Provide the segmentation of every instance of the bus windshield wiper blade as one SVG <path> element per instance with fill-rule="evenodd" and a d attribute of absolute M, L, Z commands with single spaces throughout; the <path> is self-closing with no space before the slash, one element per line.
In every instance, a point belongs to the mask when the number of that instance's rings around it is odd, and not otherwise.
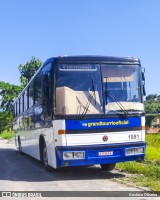
<path fill-rule="evenodd" d="M 117 106 L 118 105 L 125 115 L 125 116 L 129 115 L 128 111 L 126 111 L 124 107 L 120 102 L 121 101 L 118 101 L 115 97 L 111 92 L 112 91 L 108 91 L 107 90 L 106 95 L 112 102 L 116 102 Z M 119 114 L 118 111 L 117 113 Z"/>
<path fill-rule="evenodd" d="M 90 105 L 93 98 L 94 96 L 95 102 L 95 107 L 96 105 L 96 100 L 95 87 L 93 77 L 92 80 L 92 92 L 89 98 L 88 97 L 88 101 L 82 114 L 81 113 L 82 118 L 85 116 L 88 111 Z"/>
<path fill-rule="evenodd" d="M 92 79 L 92 91 L 94 95 L 95 105 L 96 107 L 96 98 L 95 87 L 93 77 Z"/>

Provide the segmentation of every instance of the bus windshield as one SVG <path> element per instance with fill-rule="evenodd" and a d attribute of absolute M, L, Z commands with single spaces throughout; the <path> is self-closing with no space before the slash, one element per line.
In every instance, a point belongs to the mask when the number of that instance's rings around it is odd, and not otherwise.
<path fill-rule="evenodd" d="M 143 110 L 139 73 L 139 66 L 113 65 L 87 64 L 59 64 L 57 69 L 56 76 L 56 115 L 80 115 L 87 114 L 85 115 L 94 114 L 106 114 L 119 111 L 126 110 L 130 111 L 137 110 Z"/>
<path fill-rule="evenodd" d="M 105 102 L 105 109 L 106 113 L 111 112 L 124 110 L 131 111 L 143 111 L 142 95 L 140 81 L 140 67 L 137 65 L 131 66 L 133 65 L 102 65 L 102 71 L 103 85 L 105 96 L 104 94 Z"/>
<path fill-rule="evenodd" d="M 103 113 L 102 98 L 102 85 L 101 80 L 100 65 L 96 64 L 62 64 L 58 66 L 56 85 L 56 114 L 99 114 Z"/>

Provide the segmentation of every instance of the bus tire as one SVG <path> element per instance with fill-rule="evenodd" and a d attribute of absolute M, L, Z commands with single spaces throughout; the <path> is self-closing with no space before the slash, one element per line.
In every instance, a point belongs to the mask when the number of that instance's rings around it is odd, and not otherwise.
<path fill-rule="evenodd" d="M 101 164 L 101 167 L 103 171 L 111 171 L 115 168 L 116 164 L 117 163 L 112 163 L 114 164 Z"/>
<path fill-rule="evenodd" d="M 21 143 L 20 136 L 18 136 L 18 150 L 21 154 L 22 152 L 22 148 Z"/>
<path fill-rule="evenodd" d="M 48 157 L 46 144 L 44 138 L 43 139 L 41 142 L 40 149 L 40 154 L 41 160 L 43 165 L 47 171 L 52 171 L 52 169 L 48 164 Z"/>

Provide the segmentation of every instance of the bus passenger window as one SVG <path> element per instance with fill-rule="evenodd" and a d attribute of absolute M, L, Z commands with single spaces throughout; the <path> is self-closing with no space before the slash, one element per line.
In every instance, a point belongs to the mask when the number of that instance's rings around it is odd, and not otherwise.
<path fill-rule="evenodd" d="M 23 101 L 24 93 L 20 98 L 20 114 L 22 114 L 24 110 L 23 109 Z"/>
<path fill-rule="evenodd" d="M 17 101 L 17 117 L 20 113 L 19 112 L 19 98 Z"/>
<path fill-rule="evenodd" d="M 29 107 L 30 109 L 33 105 L 34 103 L 33 99 L 34 101 L 34 86 L 32 82 L 29 88 Z"/>
<path fill-rule="evenodd" d="M 42 100 L 42 89 L 41 78 L 41 74 L 39 74 L 37 78 L 36 78 L 34 82 L 35 92 L 35 100 L 34 98 L 35 104 L 36 104 L 41 102 Z"/>
<path fill-rule="evenodd" d="M 47 120 L 47 118 L 51 118 L 52 110 L 52 87 L 53 89 L 52 84 L 52 65 L 51 63 L 47 65 L 43 68 L 42 72 L 43 74 L 43 96 L 44 112 L 44 116 Z"/>
<path fill-rule="evenodd" d="M 17 116 L 17 101 L 14 106 L 14 116 Z"/>
<path fill-rule="evenodd" d="M 28 98 L 27 91 L 29 90 L 26 90 L 24 94 L 24 111 L 26 111 L 28 107 Z"/>

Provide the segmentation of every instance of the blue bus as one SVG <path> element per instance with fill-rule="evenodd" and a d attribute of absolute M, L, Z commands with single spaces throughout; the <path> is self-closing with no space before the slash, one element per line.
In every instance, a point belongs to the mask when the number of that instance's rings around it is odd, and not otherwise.
<path fill-rule="evenodd" d="M 68 166 L 100 165 L 102 169 L 108 171 L 113 169 L 118 162 L 135 161 L 144 159 L 146 146 L 145 139 L 145 116 L 143 98 L 145 94 L 145 81 L 144 72 L 139 59 L 131 57 L 84 56 L 65 56 L 63 57 L 56 57 L 48 59 L 32 78 L 16 99 L 14 103 L 14 120 L 13 125 L 15 133 L 15 137 L 16 145 L 19 151 L 29 155 L 41 161 L 46 169 L 54 168 L 55 169 Z"/>

